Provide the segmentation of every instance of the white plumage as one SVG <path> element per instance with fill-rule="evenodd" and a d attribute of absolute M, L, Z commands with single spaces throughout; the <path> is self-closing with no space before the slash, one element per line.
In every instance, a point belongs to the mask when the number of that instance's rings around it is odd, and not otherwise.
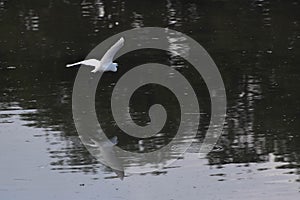
<path fill-rule="evenodd" d="M 113 63 L 113 60 L 116 53 L 123 47 L 124 43 L 124 39 L 122 36 L 104 55 L 100 61 L 96 59 L 90 59 L 78 62 L 71 64 L 66 65 L 66 67 L 70 67 L 78 65 L 84 65 L 96 67 L 91 72 L 95 73 L 99 71 L 100 72 L 101 71 L 105 72 L 106 71 L 111 71 L 116 72 L 118 64 L 117 63 Z"/>

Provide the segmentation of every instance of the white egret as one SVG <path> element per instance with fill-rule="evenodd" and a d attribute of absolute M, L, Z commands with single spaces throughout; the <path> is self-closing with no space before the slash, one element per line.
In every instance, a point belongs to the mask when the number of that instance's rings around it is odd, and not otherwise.
<path fill-rule="evenodd" d="M 104 55 L 100 61 L 96 59 L 90 59 L 86 60 L 71 64 L 66 65 L 66 67 L 70 67 L 78 65 L 84 65 L 96 67 L 90 72 L 93 72 L 94 73 L 103 71 L 101 72 L 109 71 L 116 72 L 118 64 L 117 63 L 113 63 L 113 59 L 115 55 L 121 48 L 124 44 L 124 39 L 125 38 L 121 37 Z"/>

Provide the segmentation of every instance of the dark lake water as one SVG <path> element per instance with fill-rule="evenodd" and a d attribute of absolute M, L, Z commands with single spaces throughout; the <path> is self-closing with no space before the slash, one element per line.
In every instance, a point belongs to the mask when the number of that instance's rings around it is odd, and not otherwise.
<path fill-rule="evenodd" d="M 243 1 L 209 0 L 169 0 L 159 1 L 133 0 L 129 1 L 119 0 L 0 0 L 0 194 L 0 199 L 262 199 L 299 199 L 300 193 L 300 97 L 300 2 L 296 0 L 247 0 Z M 217 149 L 208 154 L 205 159 L 190 159 L 197 151 L 209 123 L 210 115 L 210 104 L 208 92 L 204 82 L 195 78 L 186 63 L 177 58 L 172 58 L 163 52 L 153 50 L 133 52 L 119 58 L 117 62 L 122 63 L 117 74 L 106 73 L 97 91 L 96 107 L 101 116 L 99 120 L 111 136 L 117 135 L 119 139 L 119 146 L 130 151 L 150 151 L 169 143 L 178 126 L 178 103 L 167 89 L 156 87 L 143 87 L 132 98 L 133 115 L 137 124 L 146 124 L 149 120 L 146 114 L 149 105 L 159 102 L 165 105 L 170 115 L 168 123 L 162 135 L 150 141 L 145 140 L 139 141 L 126 136 L 116 127 L 110 111 L 109 97 L 116 82 L 127 70 L 146 62 L 168 63 L 196 83 L 195 89 L 200 97 L 199 104 L 201 111 L 200 126 L 194 143 L 183 157 L 168 167 L 154 172 L 141 174 L 125 174 L 124 181 L 120 180 L 114 171 L 100 163 L 91 156 L 79 139 L 72 116 L 72 89 L 78 68 L 65 68 L 66 64 L 82 60 L 98 44 L 113 35 L 129 29 L 150 26 L 169 28 L 182 32 L 193 38 L 205 48 L 217 65 L 223 78 L 227 95 L 227 113 L 224 131 L 217 144 Z M 140 165 L 133 161 L 132 166 Z"/>

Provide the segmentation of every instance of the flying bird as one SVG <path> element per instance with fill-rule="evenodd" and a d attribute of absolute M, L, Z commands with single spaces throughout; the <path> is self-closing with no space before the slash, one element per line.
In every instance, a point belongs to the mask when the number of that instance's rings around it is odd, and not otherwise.
<path fill-rule="evenodd" d="M 96 59 L 90 59 L 78 62 L 71 64 L 66 65 L 66 67 L 70 67 L 78 65 L 84 65 L 96 67 L 90 72 L 96 73 L 97 72 L 104 72 L 109 71 L 116 72 L 118 64 L 117 63 L 113 63 L 113 59 L 116 53 L 121 49 L 124 44 L 124 39 L 122 36 L 104 55 L 100 61 Z"/>

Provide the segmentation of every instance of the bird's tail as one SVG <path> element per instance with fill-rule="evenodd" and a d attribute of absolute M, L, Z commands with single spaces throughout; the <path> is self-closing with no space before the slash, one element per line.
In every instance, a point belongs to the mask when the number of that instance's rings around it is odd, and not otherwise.
<path fill-rule="evenodd" d="M 68 64 L 67 63 L 66 67 L 70 67 L 81 64 L 81 62 L 76 62 L 78 63 Z"/>

